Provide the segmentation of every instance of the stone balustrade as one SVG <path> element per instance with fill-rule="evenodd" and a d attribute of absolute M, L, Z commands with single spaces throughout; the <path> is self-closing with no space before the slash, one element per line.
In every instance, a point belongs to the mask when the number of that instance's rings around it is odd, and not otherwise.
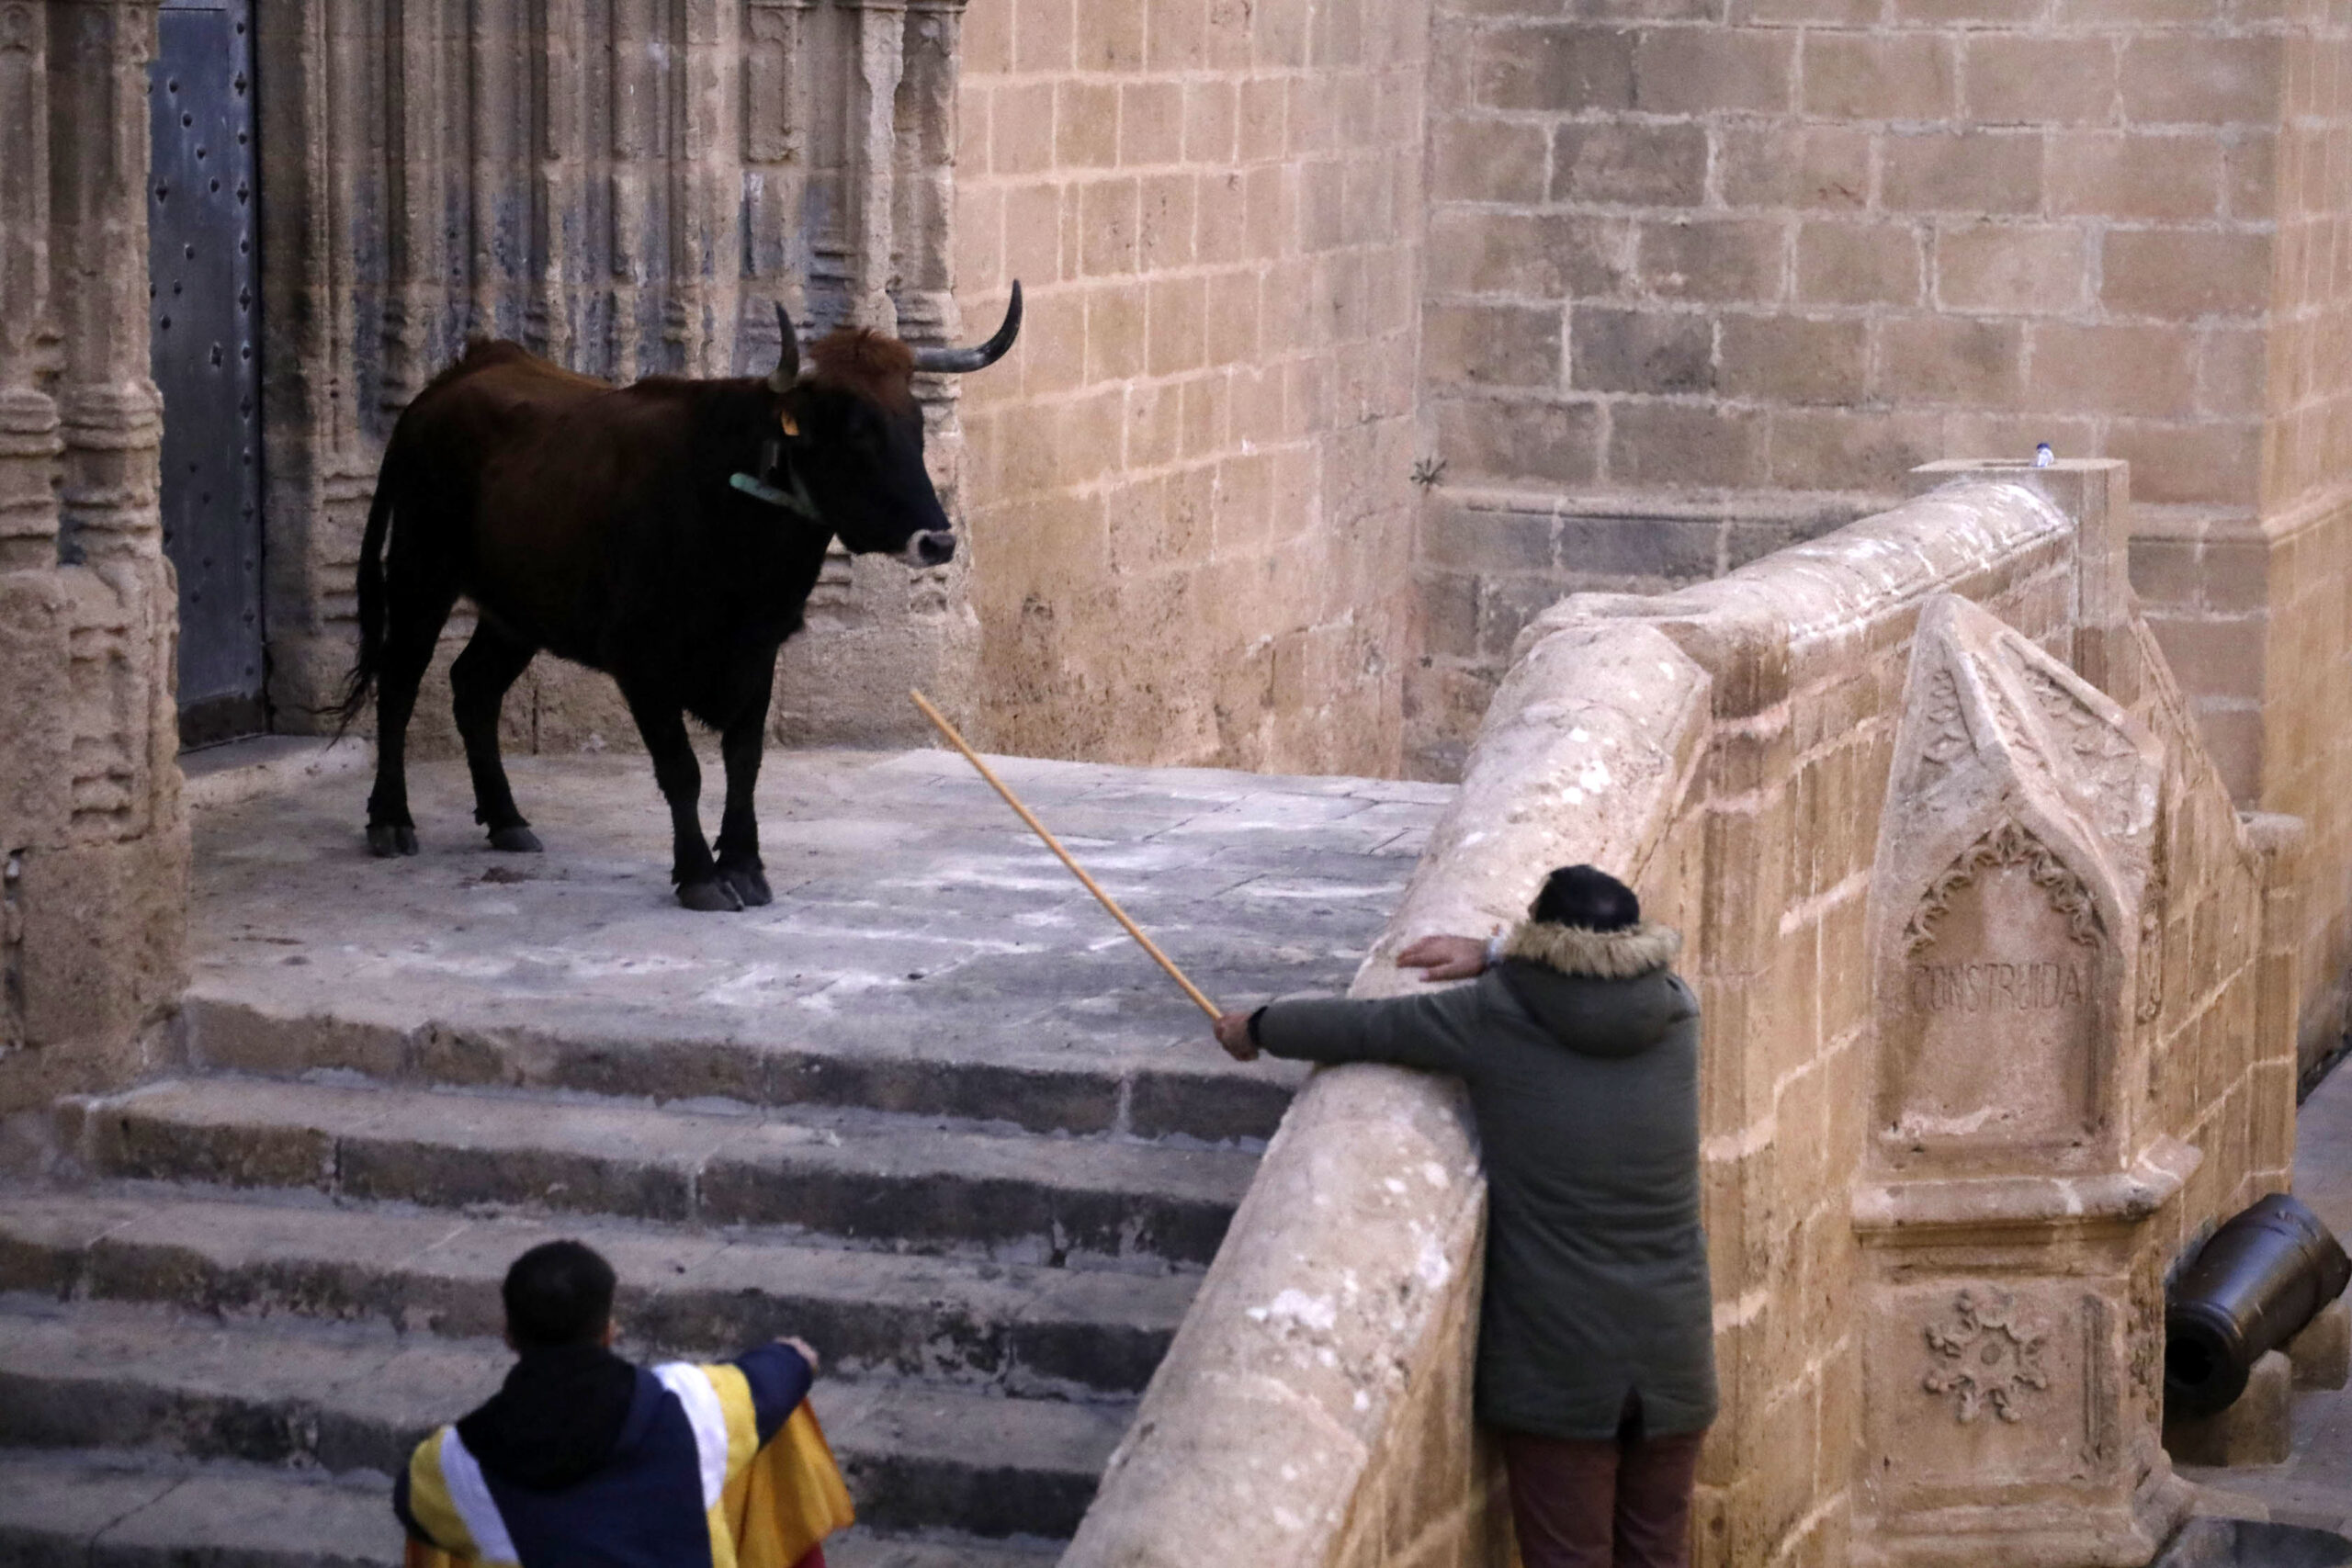
<path fill-rule="evenodd" d="M 2123 583 L 2123 466 L 2080 462 L 2044 471 L 1962 463 L 1922 471 L 1929 494 L 1704 584 L 1663 596 L 1577 595 L 1532 623 L 1471 753 L 1461 793 L 1353 989 L 1370 997 L 1410 987 L 1389 960 L 1407 940 L 1431 931 L 1481 931 L 1515 917 L 1551 864 L 1589 860 L 1632 880 L 1651 914 L 1685 931 L 1684 967 L 1706 1010 L 1702 1125 L 1724 1408 L 1702 1467 L 1695 1560 L 1730 1566 L 1843 1556 L 1894 1563 L 2046 1559 L 2088 1542 L 2087 1561 L 2144 1562 L 2178 1505 L 2154 1437 L 2153 1302 L 2165 1265 L 2204 1224 L 2284 1180 L 2292 1119 L 2296 942 L 2292 824 L 2241 822 Z M 1510 1560 L 1498 1468 L 1469 1420 L 1483 1206 L 1474 1134 L 1453 1086 L 1399 1069 L 1359 1066 L 1319 1072 L 1299 1096 L 1066 1562 L 1085 1568 L 1223 1556 L 1302 1566 Z M 1902 746 L 1920 751 L 1922 640 L 1991 653 L 2129 751 L 2144 873 L 2137 903 L 2099 905 L 2101 1022 L 2043 1032 L 2075 1054 L 2035 1072 L 2098 1064 L 2053 1119 L 2083 1138 L 2060 1184 L 2041 1144 L 1963 1136 L 1894 1181 L 1876 1106 L 1902 1110 L 1911 1079 L 1893 1066 L 1905 990 L 1871 982 L 1872 962 L 1908 917 L 1871 902 L 1895 846 L 1882 841 Z M 2032 1370 L 1994 1406 L 1934 1383 L 1936 1336 L 1899 1316 L 1895 1295 L 1925 1288 L 1959 1315 L 1943 1338 L 1985 1332 L 2008 1293 L 2094 1259 L 2104 1273 L 2062 1323 L 2016 1316 Z M 1939 1464 L 1979 1463 L 2042 1512 L 2005 1535 L 2000 1513 L 1937 1514 L 1932 1477 L 1874 1478 L 1893 1432 Z M 2092 811 L 2100 784 L 2069 783 L 2083 757 L 2035 731 L 2004 739 L 1962 726 L 1969 750 L 2035 750 L 2064 810 Z M 2071 1480 L 2030 1474 L 2001 1443 L 2047 1403 L 2084 1427 L 2073 1448 L 2033 1427 L 2027 1444 L 2093 1456 Z M 1894 1285 L 1901 1268 L 1871 1251 L 1908 1224 L 1929 1228 L 1936 1283 Z M 1982 1025 L 1975 1038 L 1994 1059 L 2012 1032 Z M 1970 799 L 1996 815 L 2016 792 L 1995 786 Z M 1946 1275 L 1984 1280 L 1960 1306 Z M 2090 1520 L 2062 1541 L 2052 1513 Z M 1999 1106 L 1994 1087 L 1942 1087 Z"/>

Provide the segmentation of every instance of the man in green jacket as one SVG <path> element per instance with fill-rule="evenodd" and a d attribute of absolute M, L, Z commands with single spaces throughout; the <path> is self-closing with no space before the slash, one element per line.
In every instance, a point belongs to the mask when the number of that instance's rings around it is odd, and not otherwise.
<path fill-rule="evenodd" d="M 1701 1441 L 1716 1411 L 1711 1291 L 1700 1209 L 1698 1077 L 1699 1011 L 1691 991 L 1669 968 L 1680 946 L 1673 930 L 1643 923 L 1632 889 L 1590 865 L 1553 871 L 1521 924 L 1495 943 L 1448 936 L 1420 940 L 1397 958 L 1434 981 L 1480 976 L 1475 985 L 1391 1000 L 1291 999 L 1217 1020 L 1218 1042 L 1241 1061 L 1268 1054 L 1324 1063 L 1379 1062 L 1454 1075 L 1468 1084 L 1489 1185 L 1487 1260 L 1476 1371 L 1476 1414 L 1503 1438 L 1521 1557 L 1526 1568 L 1680 1568 L 1687 1562 L 1690 1506 Z"/>

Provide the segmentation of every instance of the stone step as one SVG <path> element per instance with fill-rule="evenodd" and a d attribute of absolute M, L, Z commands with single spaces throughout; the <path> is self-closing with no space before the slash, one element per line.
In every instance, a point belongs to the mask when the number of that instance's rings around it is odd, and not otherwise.
<path fill-rule="evenodd" d="M 503 1325 L 498 1288 L 509 1263 L 529 1247 L 562 1235 L 588 1241 L 613 1262 L 621 1280 L 616 1310 L 629 1354 L 718 1356 L 787 1332 L 809 1340 L 832 1372 L 925 1377 L 1025 1393 L 1139 1393 L 1163 1354 L 1198 1283 L 1198 1275 L 1051 1269 L 793 1245 L 736 1234 L 429 1213 L 376 1204 L 332 1205 L 311 1198 L 141 1187 L 85 1192 L 0 1191 L 0 1291 L 165 1304 L 225 1316 L 379 1320 L 399 1330 L 459 1337 L 496 1337 Z"/>
<path fill-rule="evenodd" d="M 164 1568 L 164 1564 L 234 1563 L 240 1568 L 398 1568 L 403 1560 L 401 1530 L 389 1507 L 384 1479 L 369 1472 L 339 1477 L 227 1461 L 188 1461 L 119 1451 L 0 1450 L 0 1562 L 15 1568 Z M 910 1536 L 875 1531 L 861 1525 L 826 1542 L 828 1568 L 1046 1568 L 1057 1552 L 1055 1543 L 992 1541 L 956 1535 Z"/>
<path fill-rule="evenodd" d="M 238 1568 L 397 1568 L 402 1562 L 401 1531 L 389 1506 L 386 1483 L 376 1475 L 339 1478 L 229 1462 L 196 1463 L 121 1452 L 0 1451 L 0 1562 L 21 1568 L 172 1568 L 181 1564 L 234 1564 Z"/>
<path fill-rule="evenodd" d="M 401 1022 L 311 1011 L 278 1011 L 243 994 L 207 995 L 201 984 L 184 999 L 183 1035 L 192 1066 L 254 1077 L 296 1077 L 325 1068 L 408 1086 L 555 1090 L 669 1102 L 720 1098 L 756 1107 L 834 1106 L 1003 1123 L 1040 1133 L 1107 1134 L 1261 1145 L 1273 1134 L 1305 1071 L 1290 1064 L 1235 1064 L 1207 1043 L 1206 1032 L 1185 1022 L 1133 1039 L 1078 1036 L 1062 1049 L 994 1056 L 939 1028 L 961 1010 L 954 980 L 939 981 L 928 1015 L 828 1020 L 825 1033 L 795 1044 L 699 1029 L 692 1017 L 637 1021 L 619 1032 L 578 1020 L 561 1030 L 456 1020 Z M 1036 962 L 1072 967 L 1069 955 L 1042 954 Z M 1107 968 L 1098 955 L 1085 955 L 1080 967 Z M 1268 991 L 1292 976 L 1271 976 Z M 1012 982 L 991 974 L 991 987 Z"/>
<path fill-rule="evenodd" d="M 464 1412 L 496 1387 L 512 1358 L 495 1342 L 419 1339 L 370 1325 L 214 1323 L 108 1303 L 61 1304 L 16 1297 L 0 1302 L 0 1448 L 115 1449 L 346 1472 L 365 1470 L 389 1476 L 433 1426 Z M 865 1522 L 879 1529 L 958 1529 L 987 1537 L 1071 1535 L 1134 1405 L 991 1397 L 933 1383 L 824 1380 L 813 1397 Z"/>
<path fill-rule="evenodd" d="M 724 1112 L 533 1097 L 228 1078 L 164 1081 L 112 1099 L 67 1104 L 62 1134 L 96 1171 L 114 1177 L 313 1190 L 349 1199 L 404 1201 L 439 1208 L 490 1204 L 662 1221 L 786 1226 L 884 1248 L 978 1248 L 1010 1261 L 1057 1261 L 1073 1255 L 1207 1263 L 1257 1163 L 1254 1154 L 1110 1140 L 1009 1136 L 872 1113 Z"/>

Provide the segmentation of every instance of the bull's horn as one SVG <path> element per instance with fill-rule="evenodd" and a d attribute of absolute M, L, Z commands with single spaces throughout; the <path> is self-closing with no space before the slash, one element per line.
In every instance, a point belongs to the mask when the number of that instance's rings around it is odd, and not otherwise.
<path fill-rule="evenodd" d="M 771 389 L 780 394 L 790 389 L 798 378 L 800 355 L 796 330 L 784 305 L 778 301 L 775 307 L 781 341 L 778 365 L 766 382 Z"/>
<path fill-rule="evenodd" d="M 1023 316 L 1023 297 L 1020 284 L 1016 279 L 1012 286 L 1007 312 L 997 333 L 983 344 L 970 347 L 917 346 L 913 349 L 916 369 L 933 373 L 966 373 L 985 368 L 1002 357 L 1010 349 L 1018 336 Z"/>

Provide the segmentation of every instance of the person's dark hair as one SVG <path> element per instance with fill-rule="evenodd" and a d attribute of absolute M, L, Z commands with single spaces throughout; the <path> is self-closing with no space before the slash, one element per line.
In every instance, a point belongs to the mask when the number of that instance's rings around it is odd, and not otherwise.
<path fill-rule="evenodd" d="M 502 1288 L 508 1333 L 517 1349 L 558 1348 L 598 1342 L 611 1315 L 616 1280 L 614 1269 L 601 1255 L 579 1241 L 566 1239 L 544 1243 L 526 1251 L 510 1267 Z"/>
<path fill-rule="evenodd" d="M 1631 888 L 1594 866 L 1581 864 L 1557 868 L 1551 873 L 1529 910 L 1534 920 L 1605 931 L 1623 929 L 1640 922 L 1639 901 Z"/>

